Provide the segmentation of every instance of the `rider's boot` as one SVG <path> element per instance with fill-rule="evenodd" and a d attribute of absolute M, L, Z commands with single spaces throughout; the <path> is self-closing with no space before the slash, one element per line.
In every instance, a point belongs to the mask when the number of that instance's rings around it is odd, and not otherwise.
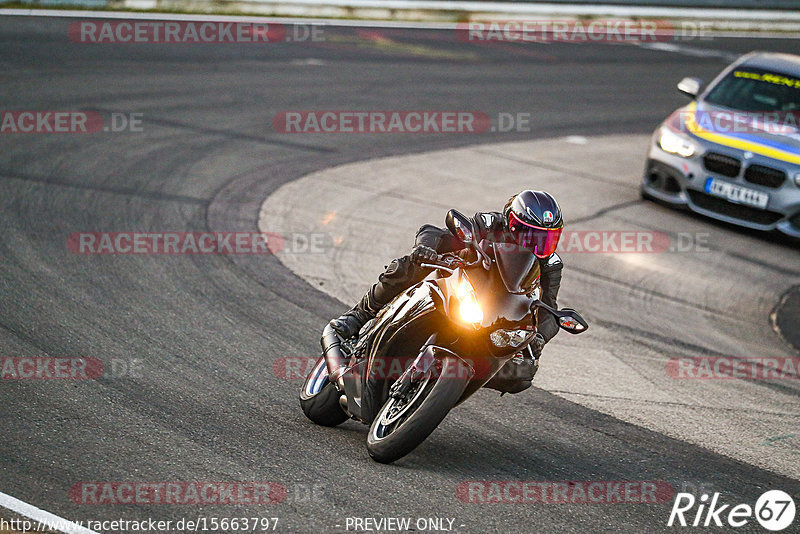
<path fill-rule="evenodd" d="M 346 339 L 355 336 L 360 331 L 361 327 L 374 317 L 383 306 L 373 295 L 374 285 L 354 307 L 338 318 L 330 321 L 331 327 L 342 337 Z"/>

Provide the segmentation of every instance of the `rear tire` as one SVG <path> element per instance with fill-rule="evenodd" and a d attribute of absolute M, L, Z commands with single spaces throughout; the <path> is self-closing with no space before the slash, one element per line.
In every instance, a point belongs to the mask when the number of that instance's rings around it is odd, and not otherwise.
<path fill-rule="evenodd" d="M 328 379 L 328 374 L 326 362 L 324 356 L 318 360 L 310 374 L 306 379 L 300 392 L 299 398 L 301 407 L 306 417 L 318 425 L 331 427 L 339 425 L 349 418 L 341 407 L 339 402 L 340 394 L 336 387 Z"/>
<path fill-rule="evenodd" d="M 375 461 L 382 463 L 390 463 L 410 453 L 429 436 L 446 416 L 461 396 L 469 381 L 469 367 L 459 359 L 455 357 L 442 358 L 440 371 L 426 380 L 421 386 L 422 391 L 417 394 L 409 404 L 408 413 L 392 424 L 384 424 L 393 406 L 398 406 L 398 401 L 390 397 L 371 424 L 367 440 L 367 448 L 370 455 Z"/>

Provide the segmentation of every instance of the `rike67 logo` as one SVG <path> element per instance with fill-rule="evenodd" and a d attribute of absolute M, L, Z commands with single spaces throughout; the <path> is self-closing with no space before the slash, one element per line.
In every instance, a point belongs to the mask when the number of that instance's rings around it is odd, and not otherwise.
<path fill-rule="evenodd" d="M 728 526 L 736 528 L 744 526 L 751 522 L 753 518 L 765 529 L 771 531 L 781 531 L 792 525 L 795 518 L 796 510 L 795 504 L 791 496 L 785 492 L 778 490 L 771 490 L 762 494 L 757 500 L 754 507 L 744 503 L 735 505 L 725 504 L 720 500 L 720 493 L 714 493 L 710 501 L 708 494 L 702 494 L 698 501 L 691 493 L 677 493 L 667 525 L 667 526 L 718 527 Z"/>

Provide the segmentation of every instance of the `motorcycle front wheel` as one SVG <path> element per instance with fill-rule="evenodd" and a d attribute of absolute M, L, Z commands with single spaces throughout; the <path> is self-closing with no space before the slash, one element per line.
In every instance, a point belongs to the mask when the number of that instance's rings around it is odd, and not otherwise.
<path fill-rule="evenodd" d="M 456 357 L 449 356 L 437 361 L 427 374 L 413 382 L 410 389 L 401 399 L 389 397 L 371 424 L 367 440 L 367 449 L 372 458 L 381 463 L 390 463 L 408 454 L 426 439 L 446 416 L 462 395 L 470 379 L 470 371 L 467 365 Z"/>

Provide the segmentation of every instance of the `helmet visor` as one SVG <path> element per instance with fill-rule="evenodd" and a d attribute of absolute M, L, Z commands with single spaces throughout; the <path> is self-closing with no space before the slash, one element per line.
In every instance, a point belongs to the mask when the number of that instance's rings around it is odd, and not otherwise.
<path fill-rule="evenodd" d="M 555 228 L 544 228 L 531 225 L 522 221 L 512 212 L 509 218 L 509 228 L 518 246 L 524 249 L 532 251 L 538 258 L 545 258 L 551 255 L 555 252 L 562 233 L 563 227 Z"/>

